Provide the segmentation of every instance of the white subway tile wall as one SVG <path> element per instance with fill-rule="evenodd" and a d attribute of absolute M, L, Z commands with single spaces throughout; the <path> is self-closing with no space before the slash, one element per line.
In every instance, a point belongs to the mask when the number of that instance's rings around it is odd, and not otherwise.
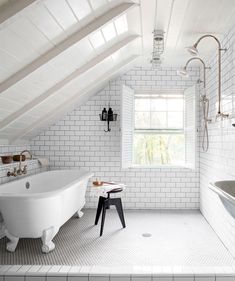
<path fill-rule="evenodd" d="M 6 183 L 13 180 L 16 180 L 23 177 L 24 176 L 35 174 L 43 171 L 47 169 L 41 167 L 37 160 L 33 160 L 28 160 L 23 164 L 27 164 L 27 175 L 23 175 L 14 177 L 13 176 L 9 177 L 7 177 L 7 171 L 11 171 L 15 168 L 13 167 L 18 167 L 19 163 L 20 162 L 13 162 L 10 164 L 2 164 L 0 159 L 0 184 Z M 0 156 L 5 155 L 9 155 L 20 154 L 24 149 L 30 150 L 30 146 L 28 145 L 18 145 L 20 146 L 12 145 L 6 146 L 0 145 Z"/>
<path fill-rule="evenodd" d="M 127 186 L 126 191 L 122 194 L 124 206 L 127 208 L 147 209 L 156 208 L 199 208 L 199 169 L 191 170 L 184 168 L 138 168 L 122 169 L 120 165 L 121 161 L 120 157 L 121 153 L 120 130 L 120 90 L 123 83 L 137 90 L 179 89 L 182 90 L 194 85 L 199 76 L 199 68 L 190 68 L 191 75 L 188 79 L 177 76 L 177 68 L 164 68 L 160 70 L 153 70 L 149 68 L 138 67 L 131 70 L 124 75 L 115 80 L 110 82 L 104 89 L 85 104 L 70 113 L 54 125 L 31 141 L 31 149 L 34 154 L 49 158 L 51 168 L 83 168 L 94 173 L 96 178 L 109 181 L 124 182 Z M 118 121 L 110 123 L 111 129 L 111 133 L 105 133 L 106 124 L 98 119 L 103 107 L 108 107 L 109 104 L 118 115 Z M 96 207 L 97 202 L 97 198 L 90 195 L 91 186 L 89 186 L 86 198 L 86 207 Z"/>
<path fill-rule="evenodd" d="M 231 123 L 235 123 L 235 119 L 220 121 L 215 122 L 217 95 L 217 73 L 218 69 L 217 66 L 216 45 L 215 47 L 214 55 L 210 62 L 211 70 L 208 71 L 207 92 L 210 102 L 210 118 L 213 118 L 213 122 L 208 125 L 209 129 L 209 138 L 210 144 L 208 152 L 200 151 L 200 203 L 200 207 L 203 214 L 232 254 L 235 258 L 235 221 L 225 208 L 217 195 L 208 188 L 208 184 L 217 180 L 231 179 L 235 180 L 235 129 Z M 235 27 L 232 27 L 224 37 L 222 44 L 223 48 L 227 48 L 227 51 L 222 53 L 222 111 L 225 112 L 234 114 L 235 100 L 235 93 L 234 82 L 235 72 L 234 68 L 235 54 L 234 48 L 235 44 Z"/>

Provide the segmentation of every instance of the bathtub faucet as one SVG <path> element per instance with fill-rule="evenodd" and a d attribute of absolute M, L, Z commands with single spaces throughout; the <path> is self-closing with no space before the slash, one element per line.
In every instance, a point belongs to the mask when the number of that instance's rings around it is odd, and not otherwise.
<path fill-rule="evenodd" d="M 17 171 L 17 175 L 27 174 L 27 165 L 24 166 L 22 170 L 22 155 L 27 152 L 28 153 L 30 157 L 29 159 L 32 159 L 32 155 L 30 151 L 28 150 L 23 150 L 20 154 L 20 156 L 19 167 Z"/>

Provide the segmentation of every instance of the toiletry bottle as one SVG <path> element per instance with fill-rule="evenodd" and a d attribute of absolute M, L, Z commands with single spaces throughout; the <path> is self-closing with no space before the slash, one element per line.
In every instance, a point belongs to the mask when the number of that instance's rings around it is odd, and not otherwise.
<path fill-rule="evenodd" d="M 102 111 L 102 120 L 105 121 L 107 120 L 107 111 L 105 107 Z"/>
<path fill-rule="evenodd" d="M 109 108 L 108 113 L 108 119 L 109 121 L 113 121 L 113 112 L 112 108 Z"/>

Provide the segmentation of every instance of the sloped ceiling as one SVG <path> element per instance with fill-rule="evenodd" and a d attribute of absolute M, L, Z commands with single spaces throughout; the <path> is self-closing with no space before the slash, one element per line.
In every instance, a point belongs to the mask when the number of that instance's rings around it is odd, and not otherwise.
<path fill-rule="evenodd" d="M 139 18 L 139 7 L 133 2 L 98 0 L 52 0 L 30 1 L 16 1 L 5 1 L 0 9 L 0 21 L 1 25 L 0 34 L 0 85 L 0 136 L 2 143 L 14 143 L 22 139 L 28 139 L 32 132 L 36 134 L 58 116 L 58 118 L 67 111 L 75 104 L 79 104 L 91 95 L 97 92 L 110 79 L 120 74 L 127 66 L 131 67 L 141 52 L 140 22 L 132 26 L 129 21 L 129 17 Z"/>
<path fill-rule="evenodd" d="M 138 63 L 149 64 L 152 48 L 152 32 L 154 27 L 165 31 L 166 44 L 164 56 L 164 65 L 179 65 L 184 63 L 188 55 L 184 52 L 184 47 L 192 44 L 202 33 L 209 32 L 220 36 L 232 23 L 234 16 L 234 0 L 139 0 L 133 1 L 107 0 L 0 0 L 0 143 L 10 144 L 26 140 L 38 133 L 71 109 L 85 101 L 103 87 L 107 82 Z M 213 44 L 205 46 L 206 51 L 213 49 Z"/>

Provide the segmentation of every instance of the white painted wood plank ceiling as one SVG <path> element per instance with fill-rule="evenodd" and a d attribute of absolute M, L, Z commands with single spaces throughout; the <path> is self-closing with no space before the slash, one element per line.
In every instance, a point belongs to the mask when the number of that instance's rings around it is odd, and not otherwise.
<path fill-rule="evenodd" d="M 88 86 L 94 84 L 94 77 L 101 77 L 105 73 L 109 73 L 114 65 L 120 65 L 120 71 L 126 66 L 122 64 L 134 55 L 141 52 L 138 36 L 140 29 L 136 26 L 129 28 L 128 23 L 128 14 L 133 8 L 135 16 L 138 15 L 139 8 L 132 3 L 126 3 L 122 1 L 93 0 L 55 0 L 33 1 L 30 6 L 29 1 L 19 1 L 22 9 L 13 5 L 17 2 L 13 0 L 0 3 L 10 18 L 3 17 L 2 23 L 0 27 L 0 93 L 0 138 L 12 143 L 18 139 L 36 125 L 50 112 L 58 111 L 57 109 L 75 96 L 79 96 L 79 92 L 88 92 Z M 93 93 L 97 85 L 92 85 Z M 117 76 L 118 70 L 114 70 Z M 124 48 L 129 45 L 129 49 Z M 17 13 L 15 8 L 19 9 Z"/>
<path fill-rule="evenodd" d="M 154 28 L 161 29 L 165 32 L 164 66 L 183 65 L 188 56 L 184 48 L 194 42 L 201 34 L 212 33 L 220 37 L 233 23 L 235 14 L 235 0 L 138 0 L 134 1 L 106 0 L 0 0 L 0 143 L 11 143 L 32 137 L 72 108 L 76 104 L 80 104 L 103 87 L 108 80 L 118 75 L 136 63 L 141 63 L 149 65 L 152 49 L 152 32 Z M 214 49 L 213 43 L 206 41 L 202 47 L 204 55 Z M 141 60 L 136 59 L 139 55 Z"/>
<path fill-rule="evenodd" d="M 153 0 L 149 0 L 156 4 L 155 8 L 155 28 L 163 30 L 165 33 L 165 48 L 163 64 L 167 66 L 172 65 L 181 66 L 189 57 L 189 56 L 184 47 L 191 46 L 201 35 L 210 33 L 222 38 L 223 34 L 235 23 L 235 0 Z M 205 40 L 200 45 L 200 51 L 201 55 L 207 57 L 214 50 L 216 46 L 212 40 Z M 142 4 L 149 5 L 145 0 L 142 0 Z M 152 46 L 150 44 L 149 49 L 151 50 Z"/>

